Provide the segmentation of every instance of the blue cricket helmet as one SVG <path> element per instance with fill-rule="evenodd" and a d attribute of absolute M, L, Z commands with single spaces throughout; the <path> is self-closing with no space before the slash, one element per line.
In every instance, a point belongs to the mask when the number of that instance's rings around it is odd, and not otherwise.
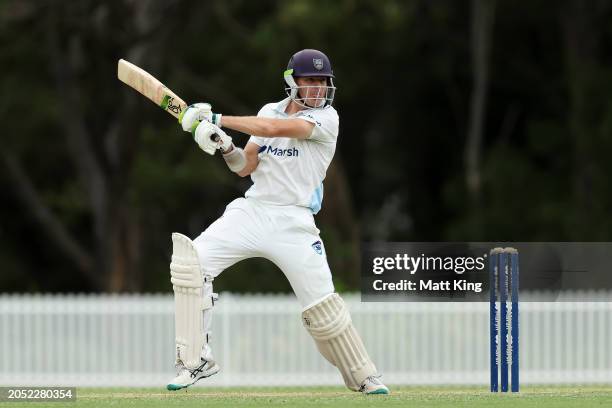
<path fill-rule="evenodd" d="M 287 68 L 287 70 L 293 70 L 293 77 L 322 76 L 330 78 L 334 78 L 332 67 L 329 59 L 323 52 L 312 49 L 304 49 L 294 54 L 289 61 Z"/>
<path fill-rule="evenodd" d="M 288 86 L 285 89 L 289 97 L 301 106 L 308 109 L 317 108 L 323 108 L 332 104 L 335 94 L 336 88 L 333 83 L 334 76 L 330 60 L 323 52 L 312 49 L 305 49 L 296 53 L 290 58 L 287 69 L 284 73 L 284 79 Z M 327 77 L 327 84 L 324 97 L 313 96 L 305 97 L 299 97 L 300 89 L 307 94 L 311 91 L 307 88 L 321 88 L 310 86 L 298 86 L 295 79 L 301 77 Z M 306 104 L 306 99 L 316 101 L 314 107 Z"/>

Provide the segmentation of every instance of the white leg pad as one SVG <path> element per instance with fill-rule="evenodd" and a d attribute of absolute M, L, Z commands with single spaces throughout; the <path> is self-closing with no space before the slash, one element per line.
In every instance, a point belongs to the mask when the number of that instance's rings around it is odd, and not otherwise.
<path fill-rule="evenodd" d="M 209 280 L 203 278 L 196 250 L 190 238 L 178 233 L 172 233 L 173 251 L 170 269 L 175 301 L 175 334 L 177 361 L 181 361 L 187 368 L 192 369 L 201 364 L 201 356 L 211 355 L 208 344 L 210 333 L 210 324 L 212 308 L 217 297 L 212 291 L 212 276 Z"/>
<path fill-rule="evenodd" d="M 305 328 L 309 331 L 322 355 L 331 363 L 339 369 L 347 387 L 353 390 L 357 391 L 367 377 L 377 375 L 377 369 L 371 360 L 359 335 L 353 325 L 347 308 L 343 300 L 337 293 L 333 293 L 322 301 L 304 311 L 302 315 Z"/>

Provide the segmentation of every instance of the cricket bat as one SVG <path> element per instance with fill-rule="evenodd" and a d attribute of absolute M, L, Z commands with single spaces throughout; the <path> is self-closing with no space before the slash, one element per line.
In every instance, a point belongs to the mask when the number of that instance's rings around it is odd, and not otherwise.
<path fill-rule="evenodd" d="M 118 62 L 117 74 L 118 79 L 137 91 L 178 119 L 181 112 L 187 108 L 187 104 L 172 91 L 165 86 L 153 76 L 139 67 L 121 58 Z"/>

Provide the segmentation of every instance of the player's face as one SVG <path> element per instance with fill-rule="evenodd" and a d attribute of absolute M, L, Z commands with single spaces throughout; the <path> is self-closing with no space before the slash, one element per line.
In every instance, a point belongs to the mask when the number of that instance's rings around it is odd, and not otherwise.
<path fill-rule="evenodd" d="M 305 105 L 317 108 L 325 104 L 327 88 L 327 79 L 324 77 L 299 77 L 295 79 L 299 89 L 299 97 L 303 100 Z"/>

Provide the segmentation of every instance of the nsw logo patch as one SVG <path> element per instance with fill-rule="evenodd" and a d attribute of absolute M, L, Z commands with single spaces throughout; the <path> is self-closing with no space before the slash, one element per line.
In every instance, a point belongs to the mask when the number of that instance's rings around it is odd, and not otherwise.
<path fill-rule="evenodd" d="M 317 254 L 322 255 L 322 244 L 320 240 L 318 240 L 311 245 L 313 249 L 314 249 Z"/>

